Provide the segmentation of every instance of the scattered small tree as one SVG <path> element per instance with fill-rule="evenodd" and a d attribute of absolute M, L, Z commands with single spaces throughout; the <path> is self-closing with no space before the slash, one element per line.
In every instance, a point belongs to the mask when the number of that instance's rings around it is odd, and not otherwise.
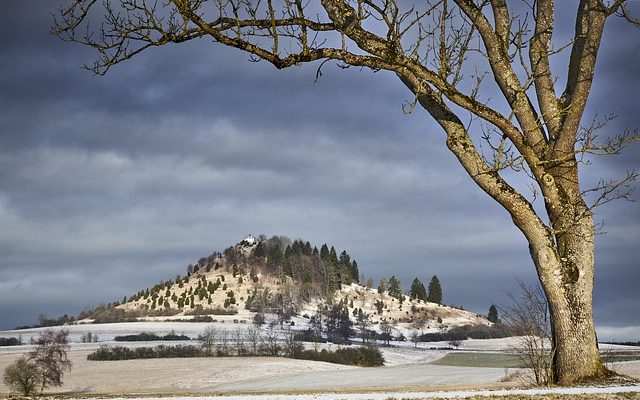
<path fill-rule="evenodd" d="M 26 357 L 22 356 L 13 363 L 6 367 L 3 377 L 3 381 L 5 385 L 25 396 L 29 396 L 35 392 L 41 383 L 41 376 L 34 362 L 30 360 Z"/>

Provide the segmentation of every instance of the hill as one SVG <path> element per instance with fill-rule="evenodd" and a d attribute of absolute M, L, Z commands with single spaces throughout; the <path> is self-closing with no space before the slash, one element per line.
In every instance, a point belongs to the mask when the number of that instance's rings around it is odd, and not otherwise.
<path fill-rule="evenodd" d="M 373 328 L 387 322 L 401 332 L 408 332 L 418 326 L 422 332 L 440 331 L 463 325 L 492 325 L 484 317 L 459 309 L 408 297 L 403 294 L 391 294 L 387 291 L 381 292 L 374 288 L 364 286 L 359 283 L 357 263 L 345 250 L 338 255 L 333 246 L 323 244 L 319 249 L 301 240 L 292 241 L 281 236 L 255 238 L 251 236 L 219 253 L 215 252 L 188 266 L 186 276 L 177 275 L 174 279 L 160 282 L 151 288 L 143 290 L 120 302 L 83 312 L 78 318 L 88 322 L 108 322 L 142 320 L 183 320 L 210 321 L 228 316 L 241 322 L 262 322 L 277 321 L 281 324 L 295 317 L 301 318 L 303 323 L 333 305 L 340 305 L 354 322 L 364 315 Z"/>

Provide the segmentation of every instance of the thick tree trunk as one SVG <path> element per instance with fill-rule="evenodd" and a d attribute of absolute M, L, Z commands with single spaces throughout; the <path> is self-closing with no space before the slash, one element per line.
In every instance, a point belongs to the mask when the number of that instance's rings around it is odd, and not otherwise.
<path fill-rule="evenodd" d="M 572 224 L 570 231 L 559 236 L 557 248 L 536 249 L 531 245 L 531 253 L 536 265 L 541 282 L 549 303 L 552 326 L 552 349 L 554 382 L 564 385 L 603 377 L 605 370 L 600 359 L 592 313 L 592 298 L 594 274 L 594 230 L 591 217 L 584 215 Z"/>

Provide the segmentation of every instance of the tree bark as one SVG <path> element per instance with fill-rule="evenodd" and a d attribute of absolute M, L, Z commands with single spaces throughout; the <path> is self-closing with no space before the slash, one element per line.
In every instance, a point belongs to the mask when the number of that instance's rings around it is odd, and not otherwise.
<path fill-rule="evenodd" d="M 531 254 L 539 273 L 541 283 L 549 303 L 552 325 L 552 353 L 555 382 L 564 385 L 602 377 L 605 371 L 600 359 L 592 313 L 592 296 L 594 271 L 593 240 L 586 239 L 576 240 L 567 250 L 573 257 L 550 258 L 540 254 L 552 254 L 557 252 L 553 248 L 539 249 L 531 248 Z M 583 223 L 582 232 L 593 239 L 593 227 Z"/>
<path fill-rule="evenodd" d="M 572 159 L 551 170 L 552 177 L 547 184 L 554 182 L 560 189 L 559 201 L 550 201 L 546 199 L 546 207 L 555 238 L 553 245 L 546 249 L 530 244 L 530 251 L 549 304 L 552 326 L 552 346 L 554 382 L 561 384 L 568 384 L 603 377 L 605 370 L 600 358 L 592 312 L 592 298 L 595 266 L 594 247 L 595 230 L 591 213 L 580 194 L 576 159 Z"/>

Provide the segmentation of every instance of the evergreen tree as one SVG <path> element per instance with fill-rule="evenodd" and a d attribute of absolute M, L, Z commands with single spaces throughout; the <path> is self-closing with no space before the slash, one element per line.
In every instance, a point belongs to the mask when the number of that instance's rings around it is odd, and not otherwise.
<path fill-rule="evenodd" d="M 262 258 L 267 256 L 267 252 L 262 242 L 259 242 L 253 251 L 253 255 L 258 258 Z"/>
<path fill-rule="evenodd" d="M 402 290 L 401 288 L 401 284 L 398 278 L 394 275 L 389 279 L 389 286 L 388 291 L 389 295 L 398 299 L 400 301 L 403 296 Z"/>
<path fill-rule="evenodd" d="M 353 260 L 350 268 L 352 279 L 354 282 L 359 283 L 359 271 L 357 262 L 354 260 Z"/>
<path fill-rule="evenodd" d="M 410 291 L 410 299 L 425 300 L 427 299 L 427 295 L 425 287 L 423 283 L 416 277 L 412 283 Z"/>
<path fill-rule="evenodd" d="M 492 304 L 489 309 L 488 314 L 488 320 L 493 323 L 495 323 L 499 322 L 498 313 L 496 306 Z"/>
<path fill-rule="evenodd" d="M 341 254 L 340 253 L 339 263 L 341 266 L 350 267 L 350 257 L 346 251 L 347 250 L 343 250 Z"/>
<path fill-rule="evenodd" d="M 428 287 L 428 292 L 427 301 L 434 303 L 441 304 L 442 302 L 442 291 L 438 277 L 434 275 L 431 280 Z"/>
<path fill-rule="evenodd" d="M 326 320 L 325 318 L 328 336 L 331 340 L 340 342 L 344 341 L 348 341 L 349 337 L 354 336 L 353 324 L 349 317 L 348 309 L 343 304 L 335 304 L 327 311 Z"/>
<path fill-rule="evenodd" d="M 330 256 L 329 254 L 330 260 L 330 262 L 334 264 L 338 264 L 338 257 L 335 248 L 332 246 L 330 250 Z"/>
<path fill-rule="evenodd" d="M 309 241 L 307 241 L 304 245 L 304 247 L 303 254 L 307 256 L 311 256 L 313 251 L 311 247 L 311 245 Z"/>
<path fill-rule="evenodd" d="M 330 261 L 330 252 L 328 247 L 326 243 L 321 246 L 320 255 L 321 259 L 326 262 L 329 261 Z"/>
<path fill-rule="evenodd" d="M 381 294 L 385 293 L 387 289 L 387 282 L 386 278 L 382 278 L 379 283 L 378 288 L 378 293 Z"/>

